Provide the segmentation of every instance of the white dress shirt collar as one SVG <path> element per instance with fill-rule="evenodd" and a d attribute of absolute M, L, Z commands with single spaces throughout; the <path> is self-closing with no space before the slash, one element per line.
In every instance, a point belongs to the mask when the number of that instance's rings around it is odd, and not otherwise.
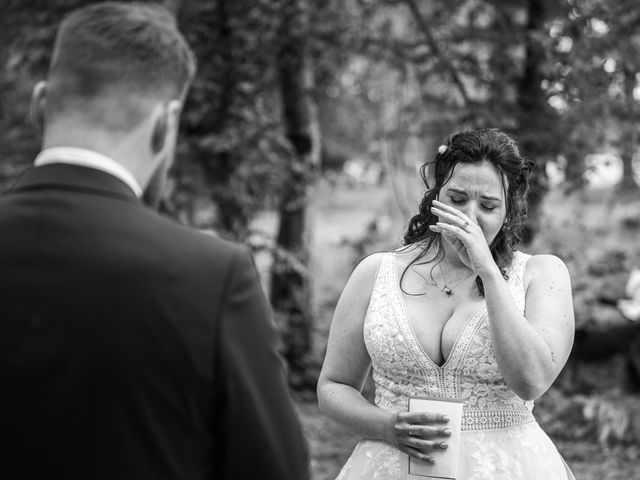
<path fill-rule="evenodd" d="M 118 178 L 130 187 L 137 197 L 141 197 L 143 192 L 139 184 L 131 173 L 122 165 L 113 159 L 109 157 L 88 149 L 73 147 L 53 147 L 41 151 L 35 160 L 34 165 L 39 166 L 57 163 L 76 165 L 96 169 L 102 171 Z"/>

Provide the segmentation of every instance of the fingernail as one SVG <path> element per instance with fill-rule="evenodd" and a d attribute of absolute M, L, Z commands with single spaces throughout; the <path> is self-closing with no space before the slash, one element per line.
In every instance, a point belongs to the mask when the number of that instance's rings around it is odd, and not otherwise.
<path fill-rule="evenodd" d="M 447 449 L 448 447 L 448 443 L 444 442 L 441 442 L 440 444 L 440 448 L 443 449 Z"/>
<path fill-rule="evenodd" d="M 430 458 L 428 458 L 427 457 L 426 462 L 430 464 L 435 464 L 435 463 L 434 459 Z"/>
<path fill-rule="evenodd" d="M 443 415 L 440 417 L 442 421 L 449 421 L 449 417 L 445 415 Z"/>
<path fill-rule="evenodd" d="M 445 435 L 448 436 L 452 435 L 452 430 L 449 429 L 445 429 L 441 432 Z"/>

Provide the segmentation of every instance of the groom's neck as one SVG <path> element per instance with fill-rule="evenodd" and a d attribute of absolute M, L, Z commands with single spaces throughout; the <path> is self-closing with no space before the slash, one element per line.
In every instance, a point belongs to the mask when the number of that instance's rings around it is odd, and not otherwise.
<path fill-rule="evenodd" d="M 98 128 L 92 128 L 77 122 L 63 121 L 46 126 L 42 144 L 42 149 L 57 147 L 71 147 L 91 150 L 106 156 L 119 163 L 132 174 L 141 187 L 145 188 L 154 169 L 154 159 L 145 137 L 135 130 L 127 133 L 113 132 Z"/>

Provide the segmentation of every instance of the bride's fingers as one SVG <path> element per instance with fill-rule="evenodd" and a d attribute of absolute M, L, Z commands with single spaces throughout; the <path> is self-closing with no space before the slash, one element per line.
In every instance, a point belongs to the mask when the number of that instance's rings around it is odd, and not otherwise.
<path fill-rule="evenodd" d="M 439 426 L 417 425 L 415 424 L 410 426 L 410 430 L 411 436 L 421 439 L 429 440 L 428 439 L 443 437 L 441 438 L 444 439 L 452 434 L 451 430 L 445 426 Z"/>
<path fill-rule="evenodd" d="M 434 207 L 449 214 L 453 215 L 461 219 L 462 219 L 463 223 L 467 221 L 471 223 L 471 219 L 462 211 L 456 208 L 436 200 L 434 200 L 432 204 L 432 208 Z"/>
<path fill-rule="evenodd" d="M 403 449 L 405 453 L 412 457 L 422 461 L 430 464 L 434 464 L 435 460 L 429 455 L 424 453 L 416 448 L 409 446 L 405 446 Z"/>
<path fill-rule="evenodd" d="M 451 224 L 455 225 L 461 228 L 465 229 L 474 223 L 458 215 L 446 212 L 436 207 L 432 207 L 431 211 L 438 216 L 440 221 L 444 221 Z"/>
<path fill-rule="evenodd" d="M 464 243 L 466 244 L 470 237 L 469 232 L 460 226 L 455 225 L 443 222 L 438 222 L 434 225 L 444 234 L 450 234 L 454 236 Z"/>
<path fill-rule="evenodd" d="M 415 426 L 418 424 L 428 425 L 433 424 L 446 424 L 450 419 L 446 416 L 441 414 L 430 412 L 399 412 L 397 415 L 397 419 L 400 424 L 405 427 L 405 429 L 412 425 Z"/>
<path fill-rule="evenodd" d="M 408 438 L 404 443 L 408 446 L 414 448 L 424 453 L 428 453 L 433 450 L 444 450 L 448 448 L 448 444 L 446 441 L 442 441 L 426 440 L 413 436 Z"/>

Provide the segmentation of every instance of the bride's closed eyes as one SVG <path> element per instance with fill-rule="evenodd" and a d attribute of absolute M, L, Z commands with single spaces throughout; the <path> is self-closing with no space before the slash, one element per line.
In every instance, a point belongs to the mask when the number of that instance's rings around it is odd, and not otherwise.
<path fill-rule="evenodd" d="M 462 196 L 456 195 L 454 196 L 449 196 L 449 202 L 455 206 L 460 207 L 464 205 L 467 201 L 467 196 Z M 499 206 L 500 202 L 491 201 L 493 202 L 484 202 L 480 204 L 482 208 L 488 211 L 493 211 Z"/>

